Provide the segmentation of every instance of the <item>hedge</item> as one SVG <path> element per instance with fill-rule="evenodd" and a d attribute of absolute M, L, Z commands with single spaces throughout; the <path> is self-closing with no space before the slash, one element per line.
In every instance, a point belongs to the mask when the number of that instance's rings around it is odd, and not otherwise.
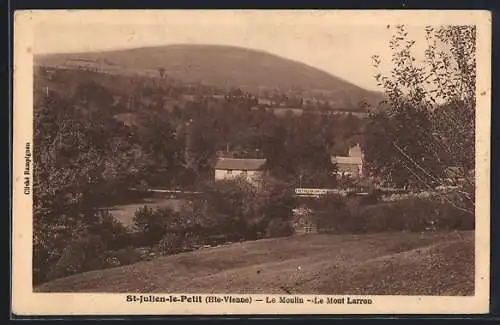
<path fill-rule="evenodd" d="M 435 198 L 408 198 L 392 202 L 385 202 L 374 204 L 363 204 L 362 200 L 354 198 L 347 198 L 341 205 L 336 199 L 320 208 L 316 209 L 315 216 L 319 231 L 326 233 L 370 233 L 392 231 L 403 231 L 414 232 L 430 230 L 469 230 L 474 229 L 474 216 L 460 210 L 445 201 Z"/>

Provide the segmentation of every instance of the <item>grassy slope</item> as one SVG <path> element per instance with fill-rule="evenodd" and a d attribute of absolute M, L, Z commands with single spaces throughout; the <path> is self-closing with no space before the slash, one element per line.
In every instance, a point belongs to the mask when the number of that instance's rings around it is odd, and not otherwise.
<path fill-rule="evenodd" d="M 233 86 L 243 87 L 250 90 L 260 87 L 275 89 L 288 90 L 295 85 L 305 90 L 315 89 L 331 91 L 339 98 L 345 99 L 349 96 L 353 97 L 353 102 L 364 100 L 370 103 L 377 102 L 382 98 L 379 93 L 368 91 L 325 72 L 307 65 L 264 52 L 231 46 L 207 45 L 171 45 L 166 46 L 88 53 L 54 54 L 35 57 L 36 63 L 51 66 L 77 66 L 81 64 L 95 67 L 107 71 L 121 71 L 125 74 L 138 73 L 153 75 L 158 75 L 158 68 L 164 67 L 168 76 L 188 82 L 200 82 L 204 84 L 222 87 Z M 83 63 L 74 59 L 84 59 L 92 62 Z"/>
<path fill-rule="evenodd" d="M 252 293 L 283 294 L 287 292 L 309 294 L 371 294 L 472 295 L 474 291 L 474 237 L 472 232 L 462 233 L 433 233 L 417 234 L 391 233 L 356 236 L 352 235 L 315 235 L 261 240 L 163 257 L 150 261 L 112 269 L 95 271 L 56 280 L 42 285 L 36 291 L 68 292 L 162 292 L 225 293 Z"/>

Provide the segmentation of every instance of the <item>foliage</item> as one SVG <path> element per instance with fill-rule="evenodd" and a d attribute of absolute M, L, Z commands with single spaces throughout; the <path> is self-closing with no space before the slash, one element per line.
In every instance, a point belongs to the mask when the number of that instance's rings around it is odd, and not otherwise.
<path fill-rule="evenodd" d="M 82 103 L 86 103 L 84 95 L 88 92 L 79 89 L 75 98 L 62 98 L 52 93 L 47 96 L 35 96 L 34 166 L 33 201 L 34 250 L 33 259 L 36 281 L 41 281 L 48 275 L 48 271 L 60 258 L 67 243 L 80 234 L 85 235 L 91 229 L 104 230 L 95 225 L 105 225 L 118 235 L 124 231 L 115 224 L 110 223 L 110 217 L 102 214 L 99 210 L 105 199 L 118 194 L 125 184 L 131 182 L 135 171 L 134 160 L 128 159 L 131 148 L 121 139 L 126 137 L 126 130 L 111 117 L 95 106 L 107 104 L 107 96 L 95 96 L 88 110 L 81 108 Z"/>
<path fill-rule="evenodd" d="M 139 253 L 135 251 L 135 249 L 131 247 L 123 248 L 117 250 L 107 251 L 106 254 L 106 258 L 107 266 L 111 266 L 109 265 L 116 263 L 116 266 L 121 266 L 126 265 L 133 264 L 141 260 L 141 257 Z"/>
<path fill-rule="evenodd" d="M 292 185 L 277 179 L 270 177 L 266 177 L 262 186 L 260 195 L 264 197 L 263 215 L 268 219 L 277 218 L 286 218 L 292 216 L 292 211 L 296 204 L 296 200 L 294 196 L 294 190 Z"/>
<path fill-rule="evenodd" d="M 213 163 L 216 155 L 217 135 L 212 130 L 215 122 L 206 116 L 199 116 L 193 120 L 192 119 L 186 123 L 186 131 L 184 143 L 184 167 L 187 173 L 191 173 L 199 180 L 205 180 L 211 175 Z"/>
<path fill-rule="evenodd" d="M 267 225 L 273 219 L 290 215 L 294 204 L 290 189 L 294 186 L 331 186 L 335 184 L 330 157 L 333 152 L 346 150 L 348 143 L 357 140 L 363 121 L 352 116 L 332 116 L 326 113 L 279 117 L 262 107 L 256 112 L 257 98 L 242 89 L 223 90 L 198 84 L 186 85 L 171 79 L 165 68 L 158 68 L 159 77 L 121 76 L 90 71 L 55 68 L 40 68 L 35 73 L 34 113 L 33 254 L 34 283 L 45 281 L 75 237 L 97 236 L 107 250 L 117 251 L 130 246 L 154 245 L 170 231 L 185 237 L 187 233 L 199 233 L 201 237 L 224 234 L 234 239 L 260 238 L 265 234 Z M 138 188 L 143 195 L 150 187 L 194 188 L 211 177 L 216 155 L 224 152 L 235 156 L 267 158 L 269 173 L 278 179 L 264 185 L 261 193 L 243 183 L 225 190 L 214 185 L 205 203 L 197 203 L 193 210 L 180 212 L 143 210 L 138 212 L 137 223 L 139 233 L 130 233 L 105 210 L 117 200 L 127 200 L 126 192 L 131 188 Z M 299 105 L 300 100 L 294 94 L 270 94 L 278 102 Z M 224 93 L 224 99 L 212 99 L 213 93 Z M 193 95 L 193 99 L 183 100 L 184 95 Z"/>
<path fill-rule="evenodd" d="M 295 203 L 290 185 L 267 176 L 258 188 L 240 179 L 212 182 L 204 184 L 203 190 L 206 194 L 204 203 L 199 212 L 201 227 L 214 230 L 227 236 L 233 240 L 252 239 L 257 239 L 265 234 L 267 224 L 274 219 L 288 220 Z"/>
<path fill-rule="evenodd" d="M 177 253 L 182 250 L 183 242 L 182 243 L 183 238 L 178 234 L 174 233 L 166 233 L 162 239 L 160 240 L 156 246 L 156 249 L 159 253 L 167 255 Z"/>
<path fill-rule="evenodd" d="M 375 191 L 368 192 L 367 195 L 361 197 L 360 202 L 360 204 L 365 205 L 370 205 L 379 203 L 381 199 L 381 194 L 380 192 L 375 190 Z"/>
<path fill-rule="evenodd" d="M 160 208 L 158 207 L 154 209 L 146 205 L 143 207 L 138 209 L 135 213 L 133 221 L 135 230 L 142 234 L 143 242 L 144 245 L 152 246 L 158 242 L 166 233 L 168 228 L 171 224 L 178 216 L 178 213 L 167 207 Z"/>
<path fill-rule="evenodd" d="M 155 245 L 157 251 L 163 254 L 170 254 L 192 249 L 213 241 L 235 241 L 256 239 L 266 236 L 281 236 L 290 234 L 290 222 L 291 212 L 295 204 L 291 188 L 288 184 L 271 178 L 266 178 L 259 188 L 241 179 L 212 182 L 206 182 L 198 186 L 204 193 L 203 198 L 194 202 L 191 208 L 175 212 L 169 209 L 153 209 L 146 206 L 137 210 L 134 222 L 136 227 L 146 240 L 143 244 L 151 246 Z"/>
<path fill-rule="evenodd" d="M 223 233 L 229 236 L 235 240 L 251 237 L 253 235 L 251 229 L 263 219 L 260 209 L 262 201 L 258 195 L 256 188 L 243 180 L 235 179 L 237 180 L 230 180 L 205 183 L 203 186 L 205 195 L 205 204 L 200 214 L 202 227 L 212 229 L 218 229 L 218 233 Z"/>
<path fill-rule="evenodd" d="M 289 220 L 276 218 L 277 219 L 272 219 L 268 224 L 266 228 L 266 236 L 269 237 L 286 237 L 294 234 L 294 230 Z"/>
<path fill-rule="evenodd" d="M 85 236 L 78 237 L 70 242 L 63 250 L 61 255 L 51 271 L 49 278 L 57 278 L 100 268 L 104 266 L 106 246 L 99 236 L 95 235 L 87 235 Z"/>
<path fill-rule="evenodd" d="M 333 115 L 317 111 L 305 112 L 303 116 L 278 117 L 270 110 L 254 110 L 256 98 L 240 90 L 227 93 L 224 99 L 216 100 L 208 96 L 196 96 L 191 100 L 182 101 L 178 95 L 194 91 L 193 87 L 169 83 L 166 79 L 114 76 L 92 72 L 54 69 L 58 80 L 55 84 L 46 80 L 47 76 L 40 72 L 36 77 L 38 99 L 51 101 L 59 96 L 66 100 L 66 110 L 61 110 L 58 105 L 47 105 L 51 115 L 53 110 L 66 112 L 64 119 L 80 119 L 85 122 L 85 133 L 90 133 L 87 141 L 98 148 L 96 155 L 107 160 L 107 179 L 116 178 L 115 183 L 107 181 L 103 192 L 109 193 L 130 184 L 137 185 L 144 181 L 150 186 L 191 186 L 210 177 L 216 154 L 222 151 L 236 156 L 267 158 L 273 175 L 284 180 L 300 179 L 301 186 L 332 186 L 335 180 L 331 173 L 334 168 L 330 162 L 330 154 L 342 154 L 351 145 L 359 141 L 364 121 L 352 115 Z M 44 84 L 55 90 L 47 95 L 42 89 Z M 62 83 L 70 83 L 69 89 L 62 88 Z M 109 144 L 103 141 L 104 137 L 111 140 Z M 282 98 L 294 98 L 290 94 Z M 47 139 L 56 135 L 49 133 Z M 80 113 L 74 115 L 76 107 Z"/>
<path fill-rule="evenodd" d="M 131 241 L 131 235 L 128 229 L 123 224 L 116 220 L 108 210 L 100 209 L 95 211 L 93 217 L 88 222 L 81 226 L 80 231 L 84 231 L 86 233 L 99 236 L 107 249 L 116 250 L 129 246 Z"/>
<path fill-rule="evenodd" d="M 272 129 L 265 130 L 262 147 L 268 160 L 267 167 L 273 176 L 291 182 L 296 182 L 297 185 L 303 187 L 330 187 L 335 185 L 335 178 L 331 175 L 334 170 L 330 155 L 334 136 L 331 124 L 333 120 L 321 115 L 309 114 L 305 114 L 299 118 L 289 118 L 284 120 L 284 125 L 275 129 L 270 123 L 264 127 Z"/>
<path fill-rule="evenodd" d="M 456 209 L 447 202 L 439 198 L 422 198 L 412 197 L 392 202 L 381 202 L 374 204 L 366 204 L 359 198 L 341 199 L 337 197 L 326 200 L 316 207 L 316 222 L 321 232 L 336 233 L 371 233 L 391 231 L 401 231 L 414 232 L 434 230 L 467 230 L 474 229 L 474 217 L 467 213 Z"/>
<path fill-rule="evenodd" d="M 375 174 L 384 176 L 397 185 L 411 185 L 428 189 L 444 183 L 446 167 L 458 167 L 463 170 L 462 179 L 467 179 L 469 170 L 474 169 L 475 135 L 475 124 L 476 30 L 475 26 L 455 26 L 427 27 L 425 31 L 428 44 L 424 60 L 420 65 L 412 52 L 416 43 L 410 39 L 404 25 L 398 25 L 389 47 L 393 50 L 391 78 L 379 72 L 376 77 L 379 84 L 385 90 L 390 108 L 374 116 L 368 126 L 365 135 L 366 158 Z M 458 209 L 473 214 L 473 209 L 468 209 L 453 202 L 448 202 Z M 472 193 L 465 193 L 465 197 L 473 206 L 474 199 Z M 382 58 L 374 56 L 375 67 L 379 67 Z"/>

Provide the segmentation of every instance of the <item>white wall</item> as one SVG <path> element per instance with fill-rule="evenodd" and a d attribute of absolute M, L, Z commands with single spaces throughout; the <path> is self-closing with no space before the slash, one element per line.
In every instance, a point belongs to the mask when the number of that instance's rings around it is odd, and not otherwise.
<path fill-rule="evenodd" d="M 231 179 L 234 178 L 245 175 L 243 174 L 245 173 L 241 170 L 232 170 L 230 174 L 228 170 L 216 169 L 215 172 L 215 180 Z M 262 172 L 260 171 L 247 171 L 245 179 L 250 182 L 254 183 L 259 180 L 262 176 Z"/>

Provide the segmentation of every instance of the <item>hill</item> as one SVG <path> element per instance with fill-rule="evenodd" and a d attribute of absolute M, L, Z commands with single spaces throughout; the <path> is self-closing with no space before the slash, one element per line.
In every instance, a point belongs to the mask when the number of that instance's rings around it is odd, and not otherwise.
<path fill-rule="evenodd" d="M 366 90 L 325 72 L 302 63 L 280 57 L 269 53 L 238 47 L 214 45 L 168 45 L 170 46 L 149 47 L 111 51 L 80 53 L 42 55 L 35 57 L 35 64 L 51 67 L 60 67 L 71 68 L 85 67 L 116 74 L 160 76 L 160 68 L 166 76 L 186 82 L 201 83 L 225 88 L 232 87 L 239 87 L 247 91 L 255 92 L 265 90 L 278 90 L 285 93 L 289 91 L 311 93 L 323 93 L 337 102 L 339 106 L 346 107 L 354 106 L 363 101 L 374 106 L 383 96 L 379 93 Z"/>
<path fill-rule="evenodd" d="M 474 232 L 430 232 L 425 233 L 391 233 L 367 235 L 312 235 L 260 240 L 201 250 L 158 258 L 153 260 L 111 269 L 94 271 L 63 278 L 44 284 L 34 290 L 40 292 L 144 292 L 230 293 L 303 294 L 370 294 L 415 295 L 474 295 Z"/>

